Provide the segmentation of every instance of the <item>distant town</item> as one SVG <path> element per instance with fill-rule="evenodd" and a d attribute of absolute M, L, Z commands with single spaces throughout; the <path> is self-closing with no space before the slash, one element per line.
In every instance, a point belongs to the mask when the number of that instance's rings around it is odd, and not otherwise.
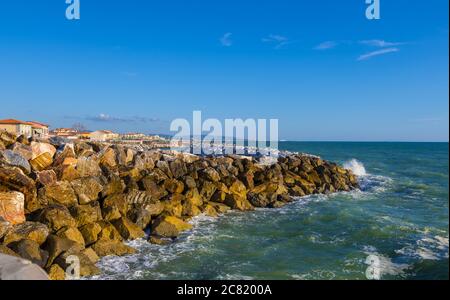
<path fill-rule="evenodd" d="M 69 128 L 57 128 L 50 130 L 50 125 L 41 122 L 33 121 L 25 121 L 14 119 L 4 119 L 0 121 L 0 132 L 4 131 L 28 138 L 42 139 L 55 137 L 59 137 L 71 140 L 89 140 L 99 142 L 138 144 L 148 144 L 157 147 L 166 147 L 170 144 L 168 139 L 159 135 L 149 135 L 142 133 L 135 132 L 127 133 L 118 133 L 108 130 L 101 130 L 89 131 L 81 124 L 75 124 Z"/>

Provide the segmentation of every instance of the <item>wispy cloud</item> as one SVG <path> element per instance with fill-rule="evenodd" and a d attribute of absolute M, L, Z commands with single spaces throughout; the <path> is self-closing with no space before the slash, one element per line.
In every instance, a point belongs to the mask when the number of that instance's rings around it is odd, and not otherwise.
<path fill-rule="evenodd" d="M 396 48 L 385 48 L 379 50 L 370 52 L 359 56 L 357 60 L 360 61 L 367 60 L 373 57 L 396 52 L 400 51 L 400 49 Z"/>
<path fill-rule="evenodd" d="M 142 117 L 138 116 L 128 117 L 117 117 L 102 113 L 96 116 L 90 116 L 83 118 L 86 120 L 96 122 L 105 122 L 111 123 L 115 122 L 115 123 L 119 122 L 124 123 L 133 123 L 137 122 L 142 123 L 156 122 L 160 120 L 156 118 Z"/>
<path fill-rule="evenodd" d="M 316 50 L 325 50 L 335 48 L 338 44 L 338 42 L 334 41 L 326 41 L 321 43 L 315 47 L 313 48 Z"/>
<path fill-rule="evenodd" d="M 373 40 L 365 40 L 359 41 L 360 44 L 365 45 L 382 48 L 388 47 L 392 47 L 402 45 L 405 43 L 397 42 L 390 42 L 383 40 L 375 39 L 371 39 Z"/>
<path fill-rule="evenodd" d="M 225 33 L 220 39 L 220 43 L 225 47 L 231 47 L 233 44 L 233 42 L 231 38 L 232 37 L 232 33 L 228 32 L 229 33 Z"/>
<path fill-rule="evenodd" d="M 270 43 L 275 45 L 275 49 L 279 49 L 291 43 L 291 42 L 287 37 L 279 35 L 274 35 L 272 34 L 262 39 L 262 42 L 266 43 Z"/>

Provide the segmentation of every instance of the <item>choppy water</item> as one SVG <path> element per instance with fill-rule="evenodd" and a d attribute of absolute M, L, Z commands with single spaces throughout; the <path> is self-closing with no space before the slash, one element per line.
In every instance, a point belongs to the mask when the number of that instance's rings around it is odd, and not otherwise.
<path fill-rule="evenodd" d="M 372 254 L 378 256 L 381 279 L 448 279 L 449 273 L 448 247 L 449 203 L 448 178 L 449 174 L 448 143 L 317 143 L 281 142 L 280 149 L 312 153 L 350 167 L 360 175 L 362 190 L 325 196 L 321 195 L 301 198 L 296 202 L 280 209 L 259 209 L 253 212 L 232 212 L 218 219 L 200 217 L 193 219 L 194 229 L 183 234 L 175 244 L 167 246 L 152 245 L 144 241 L 135 241 L 130 244 L 139 248 L 139 253 L 133 256 L 104 258 L 99 264 L 104 273 L 95 279 L 366 279 L 367 257 Z"/>

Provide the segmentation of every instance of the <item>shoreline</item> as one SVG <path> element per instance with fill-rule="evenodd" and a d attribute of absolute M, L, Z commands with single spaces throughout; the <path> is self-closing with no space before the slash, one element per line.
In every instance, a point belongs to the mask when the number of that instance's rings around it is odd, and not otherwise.
<path fill-rule="evenodd" d="M 37 142 L 2 134 L 0 140 L 4 147 L 0 151 L 0 222 L 0 253 L 18 256 L 29 260 L 45 269 L 51 279 L 64 279 L 69 257 L 75 255 L 80 261 L 80 273 L 81 277 L 97 275 L 100 271 L 96 264 L 101 256 L 133 254 L 137 251 L 123 242 L 145 237 L 148 242 L 163 245 L 169 244 L 184 231 L 193 227 L 187 221 L 201 213 L 214 218 L 231 209 L 249 211 L 259 207 L 278 208 L 296 200 L 293 197 L 353 190 L 359 187 L 356 176 L 350 171 L 313 155 L 289 153 L 282 154 L 273 164 L 264 163 L 262 158 L 233 155 L 215 156 L 199 156 L 164 150 L 147 150 L 139 151 L 127 146 L 81 141 L 66 144 L 57 139 Z"/>

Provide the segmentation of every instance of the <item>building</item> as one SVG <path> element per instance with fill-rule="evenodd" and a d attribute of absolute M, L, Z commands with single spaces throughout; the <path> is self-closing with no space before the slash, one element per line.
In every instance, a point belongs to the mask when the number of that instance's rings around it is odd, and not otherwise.
<path fill-rule="evenodd" d="M 119 134 L 113 132 L 108 130 L 96 130 L 98 131 L 91 132 L 89 135 L 91 140 L 96 141 L 101 141 L 101 142 L 114 140 L 119 138 Z"/>
<path fill-rule="evenodd" d="M 31 125 L 32 129 L 32 136 L 35 137 L 43 138 L 48 137 L 49 133 L 49 125 L 38 122 L 32 121 L 27 122 Z"/>
<path fill-rule="evenodd" d="M 27 138 L 29 138 L 33 136 L 33 131 L 32 124 L 28 122 L 12 119 L 3 119 L 5 120 L 0 120 L 0 131 L 8 131 L 6 132 L 12 133 L 18 136 L 22 135 L 26 137 Z"/>
<path fill-rule="evenodd" d="M 139 133 L 126 133 L 121 135 L 121 139 L 126 140 L 142 140 L 146 138 L 145 134 Z"/>
<path fill-rule="evenodd" d="M 71 128 L 58 128 L 50 132 L 51 137 L 52 136 L 63 137 L 69 139 L 77 139 L 78 137 L 78 131 L 75 130 Z"/>

